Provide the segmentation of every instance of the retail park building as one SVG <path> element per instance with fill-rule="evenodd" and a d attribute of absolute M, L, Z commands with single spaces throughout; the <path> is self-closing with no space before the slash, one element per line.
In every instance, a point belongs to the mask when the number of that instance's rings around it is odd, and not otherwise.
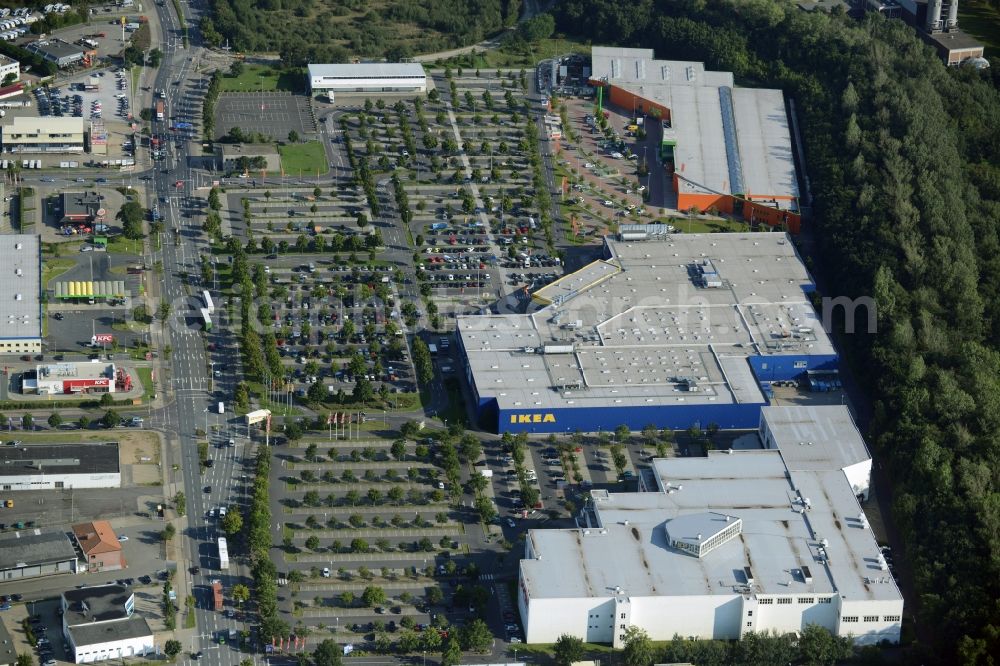
<path fill-rule="evenodd" d="M 620 648 L 629 627 L 643 628 L 653 640 L 669 640 L 675 636 L 731 640 L 762 632 L 794 633 L 813 623 L 862 644 L 899 641 L 903 601 L 857 499 L 868 494 L 871 458 L 844 406 L 804 408 L 769 407 L 763 410 L 758 433 L 770 449 L 711 451 L 707 457 L 659 459 L 640 478 L 640 492 L 616 493 L 594 489 L 575 529 L 537 529 L 529 531 L 520 568 L 518 601 L 528 643 L 554 643 L 562 633 Z"/>
<path fill-rule="evenodd" d="M 771 383 L 836 370 L 838 357 L 808 298 L 815 286 L 786 233 L 672 234 L 667 227 L 652 225 L 622 225 L 618 239 L 605 238 L 604 257 L 534 292 L 533 299 L 540 308 L 527 314 L 459 316 L 456 332 L 468 381 L 473 390 L 481 426 L 497 432 L 561 432 L 610 430 L 623 424 L 637 431 L 649 424 L 677 430 L 714 423 L 724 429 L 756 429 Z"/>
<path fill-rule="evenodd" d="M 656 60 L 652 49 L 593 47 L 590 82 L 604 88 L 604 97 L 619 108 L 664 121 L 655 131 L 662 132 L 661 158 L 671 172 L 679 210 L 719 211 L 798 232 L 800 223 L 799 192 L 788 117 L 782 90 L 736 87 L 732 73 L 710 71 L 700 62 Z"/>
<path fill-rule="evenodd" d="M 0 284 L 0 354 L 35 354 L 41 351 L 42 336 L 41 313 L 41 261 L 39 236 L 27 234 L 0 234 L 0 257 L 4 258 L 4 274 Z"/>
<path fill-rule="evenodd" d="M 427 77 L 421 63 L 355 63 L 353 64 L 308 64 L 308 72 L 312 94 L 326 94 L 332 102 L 336 93 L 425 93 L 427 89 Z"/>

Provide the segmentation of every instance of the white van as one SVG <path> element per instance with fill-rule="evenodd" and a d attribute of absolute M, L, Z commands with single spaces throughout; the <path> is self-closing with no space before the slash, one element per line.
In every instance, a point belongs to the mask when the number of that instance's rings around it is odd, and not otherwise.
<path fill-rule="evenodd" d="M 224 402 L 219 401 L 218 406 L 218 413 L 220 414 L 224 414 L 225 412 L 225 407 Z"/>

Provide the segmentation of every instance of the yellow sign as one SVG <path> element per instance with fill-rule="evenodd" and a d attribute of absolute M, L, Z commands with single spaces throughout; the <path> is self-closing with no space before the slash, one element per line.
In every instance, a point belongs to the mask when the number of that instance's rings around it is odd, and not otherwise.
<path fill-rule="evenodd" d="M 120 24 L 124 26 L 127 22 L 127 18 L 124 16 L 123 15 L 120 19 Z"/>
<path fill-rule="evenodd" d="M 555 423 L 556 421 L 554 414 L 548 413 L 543 414 L 539 413 L 534 414 L 522 414 L 510 415 L 510 423 L 513 424 L 549 423 Z"/>

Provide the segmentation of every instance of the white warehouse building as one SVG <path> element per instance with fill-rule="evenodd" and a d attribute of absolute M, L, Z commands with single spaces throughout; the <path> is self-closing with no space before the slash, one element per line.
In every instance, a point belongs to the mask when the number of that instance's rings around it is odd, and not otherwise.
<path fill-rule="evenodd" d="M 863 474 L 853 469 L 856 446 L 831 447 L 816 435 L 812 444 L 775 440 L 797 416 L 783 408 L 771 408 L 763 412 L 761 432 L 770 433 L 773 449 L 711 451 L 707 457 L 658 459 L 640 479 L 640 492 L 622 493 L 595 490 L 575 529 L 530 530 L 520 568 L 518 603 L 528 643 L 554 643 L 562 633 L 621 648 L 627 628 L 640 627 L 654 640 L 670 640 L 673 636 L 736 640 L 751 632 L 796 633 L 813 623 L 861 644 L 899 641 L 904 603 L 856 497 L 868 490 Z M 843 424 L 844 407 L 809 407 L 821 416 L 819 429 Z"/>
<path fill-rule="evenodd" d="M 354 64 L 309 64 L 308 71 L 312 95 L 325 94 L 333 101 L 335 93 L 425 93 L 427 89 L 427 77 L 422 65 L 418 63 L 358 63 Z"/>

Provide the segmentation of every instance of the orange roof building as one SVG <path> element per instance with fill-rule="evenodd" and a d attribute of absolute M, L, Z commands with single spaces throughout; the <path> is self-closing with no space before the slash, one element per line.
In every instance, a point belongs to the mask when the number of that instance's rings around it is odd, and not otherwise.
<path fill-rule="evenodd" d="M 86 562 L 87 570 L 91 572 L 104 571 L 111 571 L 126 568 L 127 564 L 123 554 L 122 545 L 108 521 L 94 521 L 73 525 L 72 529 L 77 543 L 82 551 L 83 558 Z"/>

